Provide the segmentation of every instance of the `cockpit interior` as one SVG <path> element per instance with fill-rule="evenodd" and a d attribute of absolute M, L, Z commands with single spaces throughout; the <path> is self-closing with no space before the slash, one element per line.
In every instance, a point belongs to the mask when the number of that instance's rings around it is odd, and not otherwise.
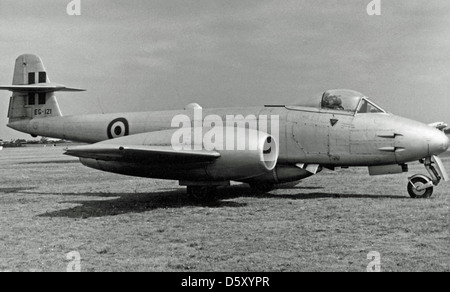
<path fill-rule="evenodd" d="M 366 96 L 363 94 L 356 91 L 344 89 L 339 89 L 335 90 L 329 90 L 323 93 L 321 97 L 316 97 L 311 100 L 298 103 L 295 104 L 294 107 L 311 107 L 326 111 L 340 111 L 348 113 L 358 114 L 375 113 L 385 113 L 387 112 L 377 105 Z"/>

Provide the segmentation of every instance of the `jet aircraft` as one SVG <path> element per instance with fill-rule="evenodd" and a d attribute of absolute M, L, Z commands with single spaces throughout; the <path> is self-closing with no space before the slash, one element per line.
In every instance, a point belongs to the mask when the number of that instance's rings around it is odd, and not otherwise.
<path fill-rule="evenodd" d="M 332 170 L 351 167 L 368 167 L 369 175 L 384 175 L 408 172 L 408 163 L 416 161 L 422 162 L 429 175 L 417 174 L 408 178 L 407 191 L 412 198 L 429 198 L 439 182 L 449 180 L 439 155 L 449 148 L 449 139 L 442 131 L 446 125 L 442 123 L 425 124 L 389 113 L 363 94 L 352 90 L 329 90 L 321 95 L 290 105 L 268 105 L 259 107 L 237 108 L 203 109 L 195 103 L 178 110 L 63 116 L 58 105 L 55 92 L 83 90 L 50 82 L 41 59 L 34 54 L 20 55 L 16 60 L 12 85 L 0 86 L 1 90 L 12 91 L 8 113 L 8 127 L 35 137 L 42 136 L 89 143 L 89 145 L 70 148 L 64 154 L 79 157 L 82 164 L 95 169 L 125 175 L 174 180 L 187 187 L 187 194 L 194 198 L 205 200 L 212 197 L 215 189 L 220 186 L 227 186 L 232 181 L 247 183 L 256 190 L 267 192 L 284 183 L 295 182 L 316 174 L 325 168 Z M 228 144 L 234 147 L 211 147 L 205 142 L 207 137 L 213 146 Z M 223 137 L 220 133 L 231 133 L 233 140 L 229 144 L 230 136 Z M 268 125 L 269 117 L 276 117 L 275 123 Z M 174 122 L 175 117 L 181 117 L 182 122 Z"/>

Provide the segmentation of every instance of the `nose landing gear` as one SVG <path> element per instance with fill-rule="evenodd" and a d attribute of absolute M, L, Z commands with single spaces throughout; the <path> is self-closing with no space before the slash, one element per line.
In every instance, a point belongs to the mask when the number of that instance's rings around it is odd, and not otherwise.
<path fill-rule="evenodd" d="M 441 160 L 437 156 L 427 157 L 419 162 L 423 163 L 428 172 L 430 177 L 420 174 L 410 177 L 407 187 L 408 192 L 411 198 L 429 198 L 433 193 L 434 186 L 437 186 L 441 180 L 447 181 L 449 178 L 443 165 Z"/>

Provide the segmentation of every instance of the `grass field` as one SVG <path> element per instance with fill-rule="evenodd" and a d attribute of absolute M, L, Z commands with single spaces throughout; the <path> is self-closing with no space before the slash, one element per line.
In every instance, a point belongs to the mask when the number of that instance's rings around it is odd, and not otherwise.
<path fill-rule="evenodd" d="M 450 271 L 450 184 L 441 183 L 430 200 L 411 200 L 406 191 L 407 176 L 417 173 L 427 173 L 421 164 L 410 164 L 410 173 L 401 175 L 369 177 L 367 169 L 361 168 L 323 172 L 302 182 L 295 187 L 276 190 L 267 195 L 257 195 L 244 185 L 236 185 L 219 191 L 218 200 L 207 205 L 193 203 L 186 199 L 184 187 L 178 187 L 177 182 L 136 178 L 104 173 L 84 167 L 76 159 L 62 155 L 63 147 L 9 149 L 0 150 L 0 271 L 65 271 L 69 263 L 66 254 L 75 250 L 81 254 L 81 271 L 349 271 L 364 272 L 369 262 L 367 255 L 371 250 L 381 253 L 381 271 Z M 450 171 L 450 159 L 448 155 L 442 159 Z"/>

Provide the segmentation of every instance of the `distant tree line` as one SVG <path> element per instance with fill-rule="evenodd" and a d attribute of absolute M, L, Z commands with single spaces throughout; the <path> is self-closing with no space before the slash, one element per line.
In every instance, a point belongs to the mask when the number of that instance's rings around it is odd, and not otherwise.
<path fill-rule="evenodd" d="M 34 140 L 16 139 L 12 139 L 9 141 L 4 141 L 0 138 L 0 146 L 7 147 L 23 147 L 27 145 L 38 144 L 55 144 L 66 143 L 69 141 L 63 140 L 52 141 L 45 137 L 43 137 L 39 140 Z"/>
<path fill-rule="evenodd" d="M 4 147 L 21 147 L 25 146 L 25 145 L 27 141 L 23 139 L 13 139 L 9 141 L 6 141 L 0 140 L 0 145 Z"/>

